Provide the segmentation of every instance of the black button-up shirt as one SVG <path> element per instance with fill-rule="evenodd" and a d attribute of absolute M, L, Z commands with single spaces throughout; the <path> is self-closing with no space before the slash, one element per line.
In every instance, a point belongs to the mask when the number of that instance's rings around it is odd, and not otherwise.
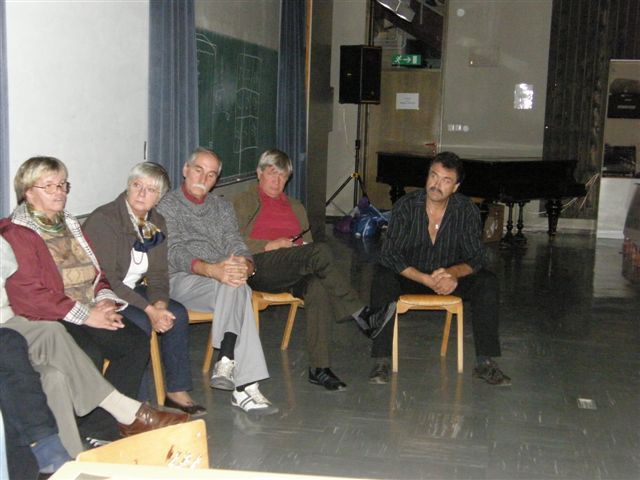
<path fill-rule="evenodd" d="M 386 238 L 381 249 L 380 261 L 382 265 L 399 273 L 411 266 L 422 272 L 430 274 L 438 268 L 445 268 L 461 263 L 467 263 L 475 272 L 483 267 L 485 252 L 482 238 L 481 219 L 479 209 L 469 198 L 459 193 L 455 193 L 451 196 L 433 244 L 428 232 L 428 217 L 426 211 L 426 191 L 422 189 L 402 196 L 393 207 Z"/>

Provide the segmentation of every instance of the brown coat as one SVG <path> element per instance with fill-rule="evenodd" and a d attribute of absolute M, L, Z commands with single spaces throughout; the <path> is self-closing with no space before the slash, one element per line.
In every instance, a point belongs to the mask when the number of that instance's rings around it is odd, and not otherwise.
<path fill-rule="evenodd" d="M 150 304 L 160 300 L 169 303 L 169 282 L 167 262 L 167 239 L 149 251 L 148 256 L 149 267 L 146 275 L 148 300 L 131 289 L 123 283 L 131 262 L 131 250 L 137 237 L 126 207 L 126 192 L 118 196 L 114 201 L 97 208 L 86 220 L 83 225 L 83 229 L 91 241 L 96 255 L 114 292 L 132 305 L 143 310 Z M 152 208 L 149 219 L 153 223 L 167 236 L 167 229 L 164 217 Z"/>

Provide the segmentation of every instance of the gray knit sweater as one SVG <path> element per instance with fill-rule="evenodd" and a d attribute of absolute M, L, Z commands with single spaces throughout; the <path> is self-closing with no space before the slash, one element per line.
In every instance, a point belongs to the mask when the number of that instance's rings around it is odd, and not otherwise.
<path fill-rule="evenodd" d="M 231 203 L 221 197 L 210 194 L 206 197 L 203 204 L 195 204 L 187 199 L 180 188 L 165 195 L 157 208 L 166 220 L 168 232 L 168 262 L 170 275 L 179 272 L 191 273 L 192 262 L 197 259 L 213 263 L 219 262 L 233 254 L 252 259 L 251 255 L 239 232 L 234 210 Z"/>

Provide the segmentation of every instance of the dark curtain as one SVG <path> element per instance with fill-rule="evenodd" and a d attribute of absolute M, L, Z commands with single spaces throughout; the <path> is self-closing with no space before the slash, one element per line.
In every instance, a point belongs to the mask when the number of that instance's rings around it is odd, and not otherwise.
<path fill-rule="evenodd" d="M 307 173 L 306 135 L 305 72 L 305 6 L 306 2 L 298 0 L 281 0 L 281 25 L 278 75 L 277 122 L 277 140 L 278 148 L 287 153 L 292 160 L 294 174 L 287 187 L 287 194 L 300 200 L 306 205 L 307 195 L 306 181 Z"/>
<path fill-rule="evenodd" d="M 610 59 L 640 59 L 640 0 L 554 0 L 552 14 L 543 154 L 544 159 L 577 159 L 576 180 L 583 182 L 596 178 L 601 170 L 601 154 L 605 114 L 609 64 Z M 597 215 L 597 201 L 598 183 L 594 182 L 586 202 L 581 202 L 571 210 L 562 215 L 594 219 Z"/>
<path fill-rule="evenodd" d="M 174 188 L 182 182 L 182 166 L 190 153 L 198 144 L 197 58 L 196 49 L 194 0 L 150 0 L 150 54 L 149 77 L 149 129 L 148 160 L 159 163 L 168 170 Z"/>
<path fill-rule="evenodd" d="M 10 207 L 10 188 L 11 182 L 9 176 L 9 136 L 8 113 L 7 69 L 6 38 L 5 0 L 0 0 L 0 180 L 0 217 L 8 216 Z"/>

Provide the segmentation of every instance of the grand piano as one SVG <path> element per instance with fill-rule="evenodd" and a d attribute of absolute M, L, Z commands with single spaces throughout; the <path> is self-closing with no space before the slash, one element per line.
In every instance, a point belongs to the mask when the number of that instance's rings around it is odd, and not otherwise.
<path fill-rule="evenodd" d="M 508 208 L 507 231 L 503 239 L 503 244 L 522 244 L 527 242 L 524 236 L 523 207 L 527 202 L 537 199 L 546 200 L 546 210 L 548 218 L 548 233 L 551 237 L 556 233 L 562 198 L 580 197 L 586 195 L 586 188 L 584 184 L 576 182 L 573 176 L 577 160 L 560 160 L 544 161 L 538 158 L 501 158 L 499 159 L 463 159 L 465 178 L 460 188 L 461 192 L 468 196 L 482 198 L 481 211 L 486 218 L 489 203 L 498 202 L 506 204 Z M 391 185 L 390 197 L 393 203 L 405 193 L 405 186 L 424 187 L 429 163 L 434 156 L 402 152 L 378 152 L 377 182 Z M 518 205 L 517 233 L 513 235 L 513 205 Z"/>

